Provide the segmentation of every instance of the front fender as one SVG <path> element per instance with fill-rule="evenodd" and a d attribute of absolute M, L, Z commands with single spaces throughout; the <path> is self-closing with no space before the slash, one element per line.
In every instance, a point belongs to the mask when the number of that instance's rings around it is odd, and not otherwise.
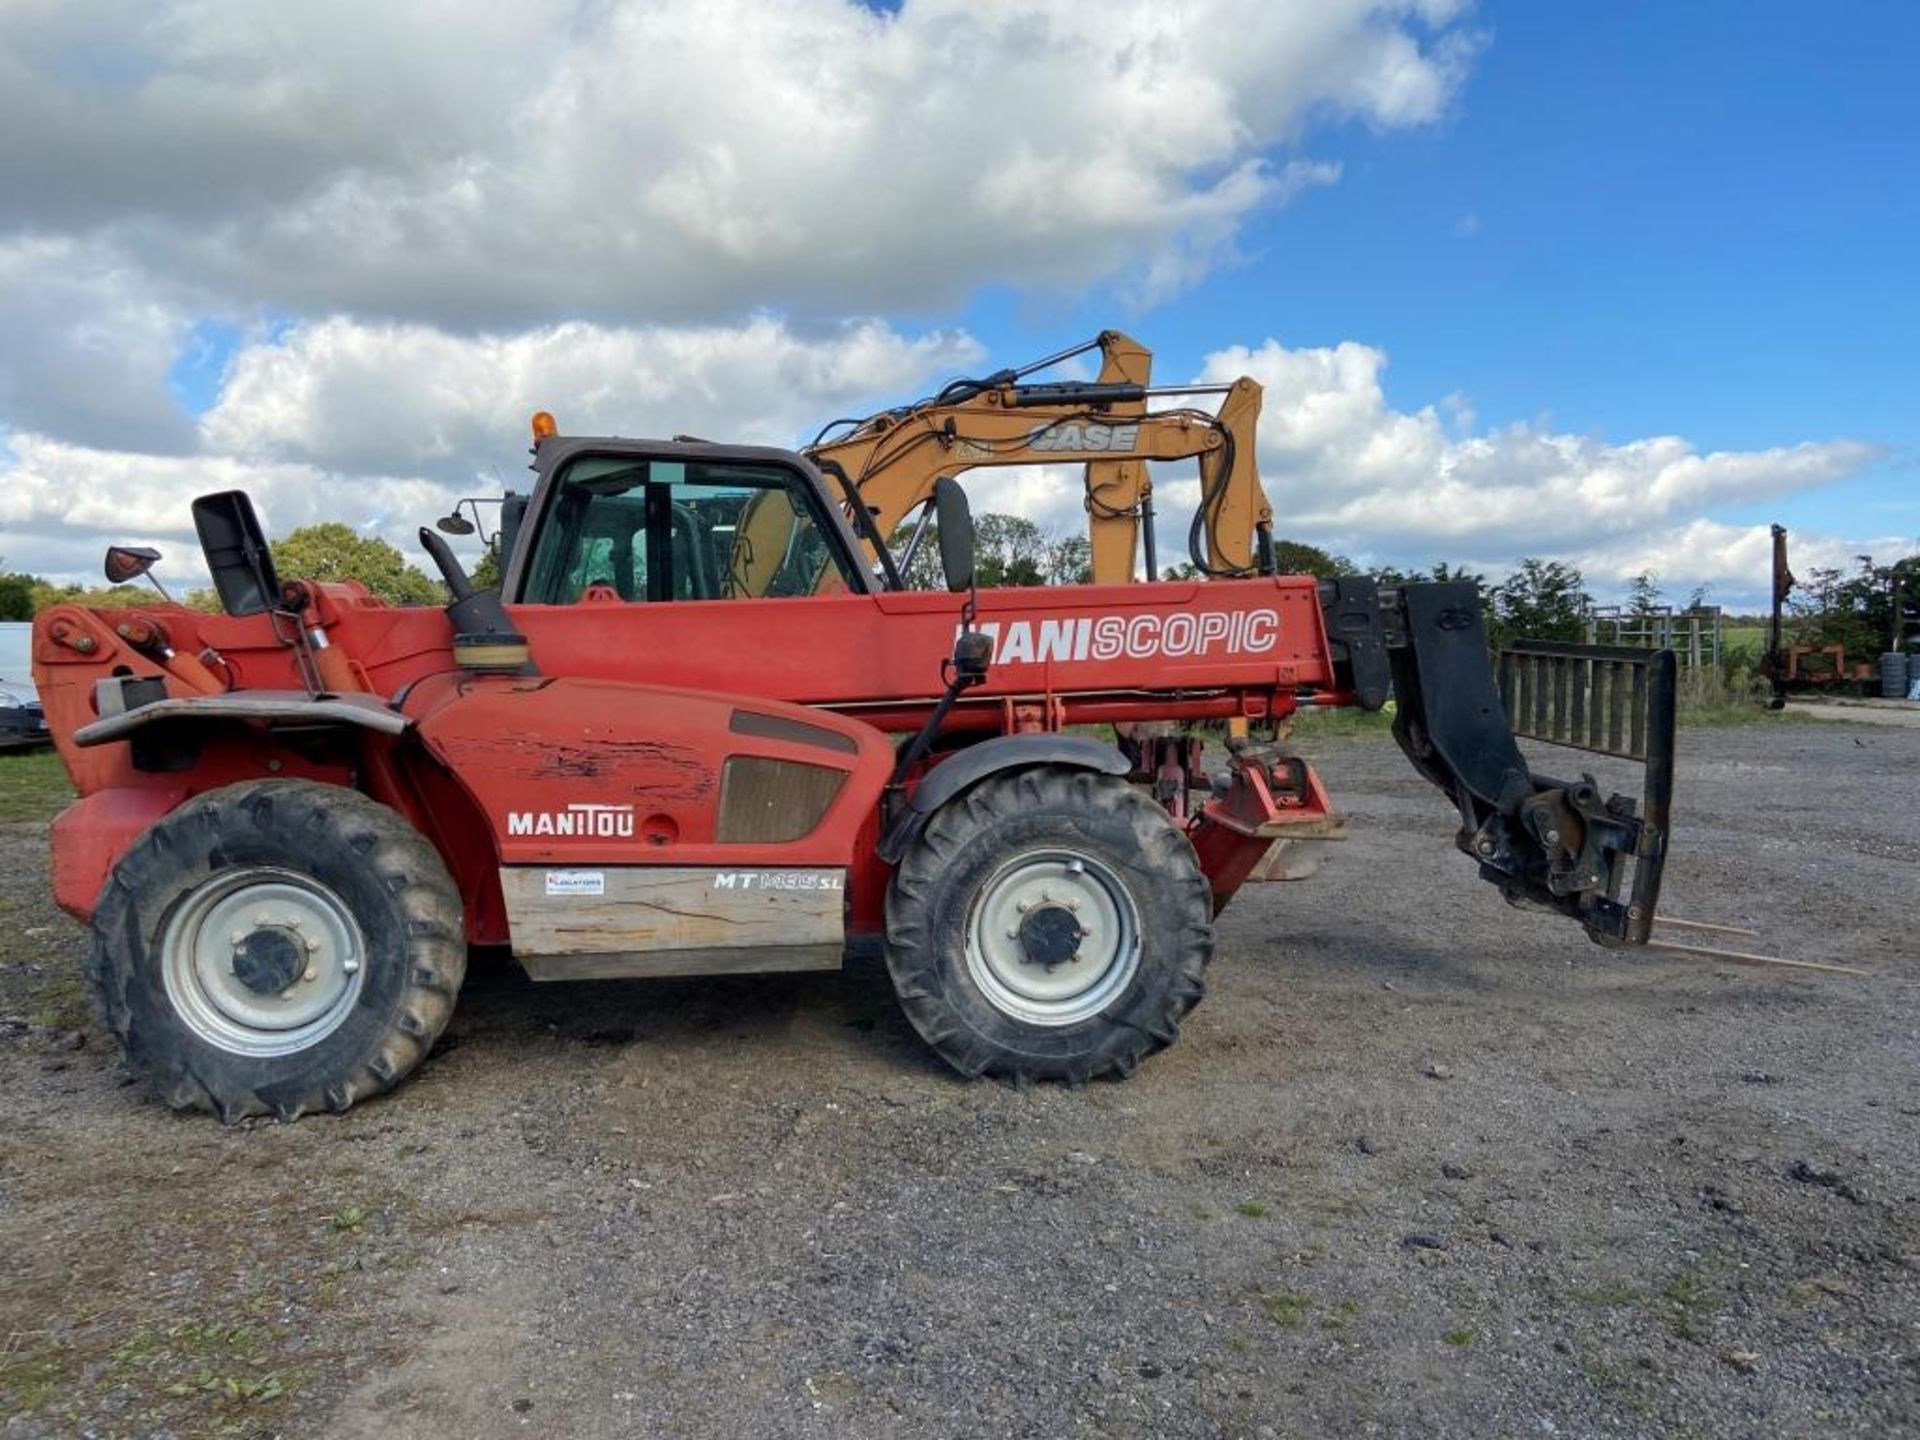
<path fill-rule="evenodd" d="M 83 797 L 68 807 L 54 820 L 50 834 L 54 896 L 61 909 L 84 924 L 89 921 L 116 862 L 140 835 L 186 799 L 186 786 L 163 788 L 108 788 Z"/>
<path fill-rule="evenodd" d="M 1131 774 L 1133 764 L 1115 748 L 1087 737 L 1045 733 L 1030 733 L 996 737 L 974 744 L 936 765 L 919 783 L 908 804 L 877 845 L 878 855 L 887 863 L 896 865 L 936 810 L 989 776 L 1008 770 L 1041 765 L 1058 765 L 1118 776 Z"/>

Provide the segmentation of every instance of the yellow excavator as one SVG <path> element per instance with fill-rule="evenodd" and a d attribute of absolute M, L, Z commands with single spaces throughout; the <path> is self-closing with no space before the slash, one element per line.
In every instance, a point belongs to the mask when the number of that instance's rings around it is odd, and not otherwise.
<path fill-rule="evenodd" d="M 843 494 L 850 518 L 875 563 L 897 584 L 902 566 L 890 552 L 888 537 L 919 511 L 919 527 L 907 541 L 906 556 L 916 550 L 930 516 L 936 482 L 977 468 L 1083 463 L 1093 583 L 1125 583 L 1134 580 L 1143 548 L 1147 579 L 1159 578 L 1149 462 L 1198 460 L 1201 495 L 1189 533 L 1189 558 L 1204 576 L 1223 578 L 1274 573 L 1271 509 L 1258 476 L 1255 440 L 1263 389 L 1246 376 L 1227 384 L 1153 386 L 1150 351 L 1121 331 L 1111 331 L 1021 367 L 953 381 L 925 400 L 865 417 L 831 421 L 802 452 Z M 1102 368 L 1093 381 L 1033 382 L 1026 377 L 1098 350 Z M 751 570 L 778 564 L 782 552 L 770 530 L 749 552 Z M 1201 409 L 1196 400 L 1221 396 L 1216 410 Z M 738 576 L 750 594 L 754 581 Z"/>

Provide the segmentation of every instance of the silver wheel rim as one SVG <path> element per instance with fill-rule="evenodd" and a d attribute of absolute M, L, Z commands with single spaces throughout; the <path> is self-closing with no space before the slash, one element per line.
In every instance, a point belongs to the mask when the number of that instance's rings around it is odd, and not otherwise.
<path fill-rule="evenodd" d="M 973 902 L 967 923 L 966 960 L 970 977 L 994 1009 L 1024 1023 L 1052 1027 L 1070 1026 L 1099 1014 L 1126 989 L 1139 967 L 1141 926 L 1133 899 L 1112 868 L 1093 855 L 1050 849 L 1026 852 L 1006 862 L 988 878 Z M 1060 949 L 1039 953 L 1033 938 L 1037 921 L 1049 921 L 1057 937 L 1068 916 L 1080 934 L 1070 958 L 1059 959 Z"/>
<path fill-rule="evenodd" d="M 366 943 L 357 921 L 337 893 L 309 877 L 267 866 L 222 873 L 194 892 L 168 921 L 161 940 L 162 976 L 166 995 L 176 1015 L 197 1037 L 228 1053 L 263 1058 L 286 1056 L 311 1047 L 339 1028 L 358 1001 L 366 974 Z"/>

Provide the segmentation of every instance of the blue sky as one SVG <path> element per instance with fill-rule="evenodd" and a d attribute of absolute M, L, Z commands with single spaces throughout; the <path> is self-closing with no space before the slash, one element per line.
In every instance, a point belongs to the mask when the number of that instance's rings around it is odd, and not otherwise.
<path fill-rule="evenodd" d="M 1920 254 L 1920 105 L 1909 77 L 1920 11 L 1889 5 L 1515 3 L 1501 0 L 1113 0 L 1100 8 L 1006 0 L 609 0 L 500 0 L 451 34 L 429 0 L 346 7 L 157 0 L 142 23 L 83 0 L 24 12 L 0 39 L 0 282 L 0 550 L 9 565 L 80 577 L 106 537 L 181 546 L 188 496 L 212 477 L 254 489 L 277 527 L 339 517 L 404 542 L 419 513 L 516 471 L 526 412 L 551 407 L 572 430 L 707 434 L 792 444 L 830 416 L 923 394 L 950 373 L 1025 360 L 1115 325 L 1152 345 L 1163 381 L 1249 371 L 1268 388 L 1259 455 L 1285 534 L 1403 567 L 1444 558 L 1500 571 L 1528 552 L 1573 560 L 1605 596 L 1641 567 L 1742 605 L 1764 590 L 1765 522 L 1785 520 L 1809 564 L 1918 543 L 1914 255 Z M 1065 530 L 1082 518 L 1073 475 L 983 478 L 976 501 Z M 1184 530 L 1179 480 L 1161 487 L 1165 552 Z"/>
<path fill-rule="evenodd" d="M 1854 4 L 1815 10 L 1774 0 L 1656 5 L 1504 3 L 1478 7 L 1483 44 L 1454 112 L 1422 133 L 1381 133 L 1357 122 L 1314 135 L 1312 154 L 1341 163 L 1340 181 L 1259 218 L 1242 236 L 1243 261 L 1129 323 L 1151 339 L 1162 374 L 1184 374 L 1248 317 L 1292 346 L 1359 339 L 1389 352 L 1388 395 L 1402 409 L 1463 394 L 1483 425 L 1550 417 L 1554 427 L 1616 439 L 1677 432 L 1712 450 L 1851 435 L 1888 447 L 1883 461 L 1819 493 L 1712 510 L 1727 519 L 1920 537 L 1920 82 L 1920 6 Z M 974 307 L 968 324 L 1000 354 L 1035 353 L 1104 324 L 1112 305 L 1101 296 L 1063 313 L 997 295 Z"/>

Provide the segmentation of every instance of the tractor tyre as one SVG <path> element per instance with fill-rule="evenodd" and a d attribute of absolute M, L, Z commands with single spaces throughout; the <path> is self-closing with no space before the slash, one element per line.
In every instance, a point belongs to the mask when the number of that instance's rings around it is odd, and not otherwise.
<path fill-rule="evenodd" d="M 353 790 L 300 779 L 234 784 L 194 798 L 147 830 L 114 867 L 92 919 L 89 970 L 103 1022 L 119 1037 L 135 1077 L 176 1109 L 206 1109 L 229 1123 L 260 1113 L 288 1121 L 315 1109 L 341 1110 L 392 1085 L 419 1065 L 451 1017 L 466 961 L 462 900 L 436 849 L 398 814 Z"/>
<path fill-rule="evenodd" d="M 1164 809 L 1116 777 L 1058 766 L 1041 766 L 990 777 L 936 811 L 896 871 L 887 901 L 887 963 L 895 991 L 913 1027 L 953 1068 L 970 1077 L 988 1073 L 1024 1086 L 1036 1080 L 1084 1081 L 1111 1071 L 1128 1076 L 1143 1058 L 1177 1039 L 1179 1020 L 1200 1000 L 1213 943 L 1211 892 L 1190 842 Z"/>

